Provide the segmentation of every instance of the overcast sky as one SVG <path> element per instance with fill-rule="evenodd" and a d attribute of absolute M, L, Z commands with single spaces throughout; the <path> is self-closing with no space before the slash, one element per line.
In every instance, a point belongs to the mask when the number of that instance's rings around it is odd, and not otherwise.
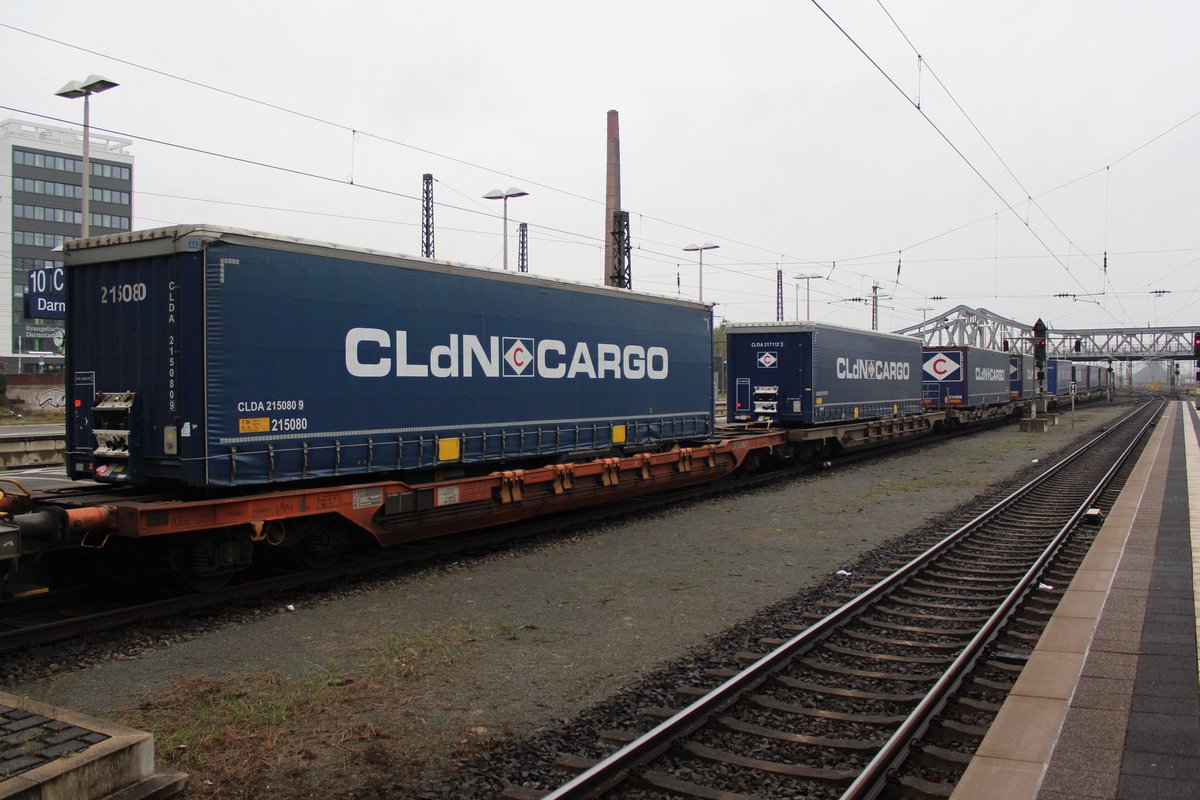
<path fill-rule="evenodd" d="M 212 223 L 419 255 L 421 174 L 435 175 L 436 257 L 498 269 L 501 264 L 501 208 L 481 195 L 514 186 L 530 194 L 510 202 L 510 261 L 516 263 L 515 221 L 529 223 L 531 273 L 592 283 L 602 282 L 606 112 L 620 111 L 624 206 L 631 214 L 634 289 L 696 298 L 698 265 L 688 243 L 718 243 L 704 258 L 704 295 L 721 319 L 738 322 L 774 320 L 776 268 L 785 274 L 787 319 L 806 312 L 794 275 L 813 273 L 812 318 L 869 328 L 871 283 L 881 285 L 880 328 L 893 331 L 960 304 L 1061 328 L 1200 323 L 1200 46 L 1200 6 L 1194 2 L 827 0 L 783 2 L 546 2 L 186 2 L 56 3 L 4 3 L 0 12 L 0 117 L 79 125 L 83 104 L 53 96 L 64 83 L 96 72 L 121 86 L 92 100 L 92 126 L 135 139 L 135 228 Z"/>

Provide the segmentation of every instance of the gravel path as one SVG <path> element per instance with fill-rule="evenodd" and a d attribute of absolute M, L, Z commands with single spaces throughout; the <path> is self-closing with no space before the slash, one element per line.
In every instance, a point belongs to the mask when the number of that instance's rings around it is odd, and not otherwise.
<path fill-rule="evenodd" d="M 489 556 L 437 567 L 341 593 L 288 599 L 182 641 L 141 643 L 118 660 L 7 688 L 40 700 L 129 723 L 145 721 L 146 699 L 180 691 L 183 680 L 201 676 L 223 683 L 267 672 L 283 680 L 312 681 L 314 674 L 340 676 L 320 688 L 355 682 L 358 694 L 329 702 L 325 723 L 370 727 L 370 746 L 322 751 L 306 740 L 301 754 L 281 744 L 274 788 L 233 786 L 218 779 L 220 764 L 190 762 L 194 782 L 187 797 L 375 797 L 371 786 L 422 785 L 460 759 L 567 721 L 667 662 L 680 658 L 760 608 L 815 586 L 863 554 L 925 524 L 1109 421 L 1128 407 L 1101 405 L 1076 412 L 1074 429 L 1066 416 L 1047 434 L 1020 434 L 1015 425 L 745 493 L 725 497 Z M 174 758 L 160 746 L 160 761 Z M 175 741 L 157 729 L 161 743 Z"/>

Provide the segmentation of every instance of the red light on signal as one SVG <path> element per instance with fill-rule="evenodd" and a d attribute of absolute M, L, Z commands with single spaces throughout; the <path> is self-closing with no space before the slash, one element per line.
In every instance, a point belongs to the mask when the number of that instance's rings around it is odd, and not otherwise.
<path fill-rule="evenodd" d="M 75 399 L 74 402 L 74 407 L 79 408 L 80 408 L 82 404 L 81 399 Z"/>
<path fill-rule="evenodd" d="M 736 407 L 740 409 L 742 406 L 743 405 L 739 402 L 737 402 L 736 405 Z"/>

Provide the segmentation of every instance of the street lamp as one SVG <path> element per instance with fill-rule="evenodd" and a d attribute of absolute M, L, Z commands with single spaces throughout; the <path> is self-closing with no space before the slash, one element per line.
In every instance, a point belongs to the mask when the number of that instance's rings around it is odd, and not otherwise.
<path fill-rule="evenodd" d="M 682 249 L 686 252 L 699 252 L 699 301 L 703 303 L 703 252 L 706 250 L 717 249 L 719 245 L 711 243 L 698 244 L 689 244 Z"/>
<path fill-rule="evenodd" d="M 90 134 L 89 99 L 91 95 L 106 91 L 119 85 L 98 75 L 93 74 L 82 81 L 71 81 L 54 94 L 58 96 L 70 99 L 84 98 L 82 161 L 82 215 L 81 238 L 87 238 L 89 234 L 90 168 L 89 152 Z"/>
<path fill-rule="evenodd" d="M 507 203 L 509 198 L 528 196 L 529 193 L 515 187 L 511 187 L 503 191 L 498 189 L 490 191 L 482 197 L 486 199 L 501 199 L 503 203 L 503 266 L 504 270 L 508 270 L 507 225 Z"/>
<path fill-rule="evenodd" d="M 797 284 L 796 307 L 797 305 L 796 315 L 798 319 L 798 310 L 799 298 L 798 285 L 801 280 L 806 281 L 806 320 L 811 319 L 811 280 L 825 277 L 816 273 L 807 273 L 793 276 Z"/>

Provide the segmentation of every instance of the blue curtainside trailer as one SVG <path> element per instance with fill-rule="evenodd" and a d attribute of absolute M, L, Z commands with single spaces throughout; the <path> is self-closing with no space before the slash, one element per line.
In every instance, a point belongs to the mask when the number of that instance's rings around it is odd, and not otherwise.
<path fill-rule="evenodd" d="M 954 347 L 934 348 L 926 347 L 923 351 L 923 366 L 922 389 L 924 405 L 932 407 L 980 407 L 1007 403 L 1010 399 L 1010 361 L 1007 353 L 973 347 Z"/>
<path fill-rule="evenodd" d="M 1027 399 L 1037 396 L 1037 372 L 1035 360 L 1032 355 L 1024 355 L 1018 354 L 1009 356 L 1010 372 L 1010 399 Z"/>
<path fill-rule="evenodd" d="M 798 324 L 776 324 L 731 325 L 727 329 L 727 419 L 731 422 L 760 422 L 781 425 L 810 425 L 918 413 L 922 410 L 920 371 L 921 340 L 915 338 L 814 323 Z"/>
<path fill-rule="evenodd" d="M 1074 366 L 1069 360 L 1052 359 L 1047 362 L 1045 371 L 1046 375 L 1046 394 L 1062 397 L 1068 397 L 1071 393 L 1071 386 L 1074 381 Z"/>
<path fill-rule="evenodd" d="M 363 475 L 376 472 L 552 460 L 568 454 L 702 438 L 712 434 L 711 308 L 699 304 L 511 273 L 207 226 L 185 226 L 86 239 L 66 244 L 67 324 L 68 471 L 71 477 L 134 483 L 169 481 L 195 486 L 236 486 Z"/>

